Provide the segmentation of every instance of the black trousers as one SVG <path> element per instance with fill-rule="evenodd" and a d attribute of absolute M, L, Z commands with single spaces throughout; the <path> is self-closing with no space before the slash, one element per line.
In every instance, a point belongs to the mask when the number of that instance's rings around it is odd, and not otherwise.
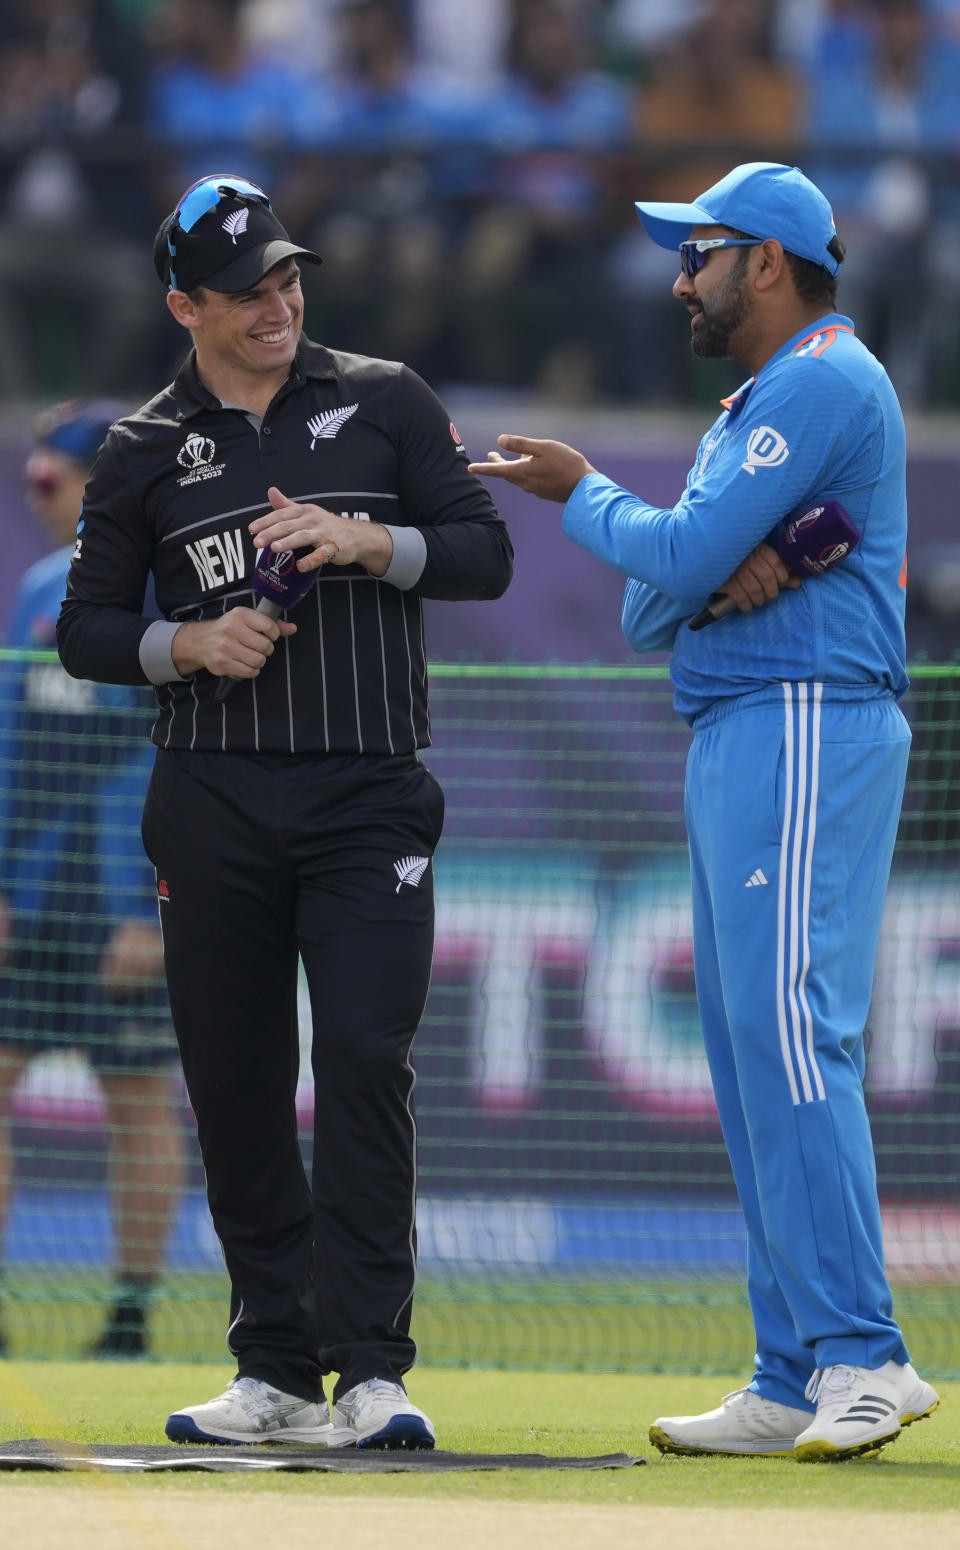
<path fill-rule="evenodd" d="M 189 1096 L 195 1113 L 213 1221 L 223 1247 L 233 1292 L 228 1343 L 242 1375 L 261 1378 L 294 1395 L 317 1400 L 325 1373 L 339 1374 L 335 1396 L 370 1376 L 402 1378 L 417 1354 L 409 1333 L 415 1270 L 416 1137 L 410 1052 L 428 989 L 433 940 L 432 856 L 443 822 L 443 794 L 417 756 L 284 756 L 159 750 L 147 797 L 143 828 L 144 845 L 157 870 L 168 988 Z M 306 1178 L 296 1132 L 298 954 L 303 959 L 312 1006 L 315 1115 L 312 1190 Z"/>

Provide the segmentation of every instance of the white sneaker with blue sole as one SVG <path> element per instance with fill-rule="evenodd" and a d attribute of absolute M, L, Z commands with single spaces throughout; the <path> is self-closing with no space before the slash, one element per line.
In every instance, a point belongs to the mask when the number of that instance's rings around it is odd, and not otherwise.
<path fill-rule="evenodd" d="M 173 1442 L 219 1444 L 281 1443 L 303 1445 L 335 1446 L 327 1402 L 315 1403 L 280 1391 L 264 1381 L 248 1377 L 237 1377 L 222 1394 L 205 1404 L 189 1407 L 169 1415 L 165 1428 L 166 1436 Z"/>
<path fill-rule="evenodd" d="M 435 1447 L 435 1431 L 428 1417 L 410 1401 L 402 1385 L 394 1381 L 374 1378 L 356 1385 L 334 1403 L 331 1414 L 331 1442 L 327 1445 L 336 1447 L 353 1446 L 361 1449 L 380 1450 L 429 1450 Z"/>

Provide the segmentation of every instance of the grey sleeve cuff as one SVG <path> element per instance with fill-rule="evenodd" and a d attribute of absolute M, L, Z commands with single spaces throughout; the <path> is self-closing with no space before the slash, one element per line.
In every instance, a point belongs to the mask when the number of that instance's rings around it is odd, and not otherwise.
<path fill-rule="evenodd" d="M 427 549 L 423 535 L 419 529 L 410 527 L 401 527 L 384 524 L 393 541 L 393 555 L 388 569 L 379 579 L 391 584 L 400 590 L 409 590 L 418 582 L 426 565 Z"/>
<path fill-rule="evenodd" d="M 157 685 L 169 682 L 183 682 L 187 681 L 178 672 L 172 661 L 172 641 L 181 624 L 161 619 L 151 623 L 141 639 L 139 647 L 139 663 L 150 682 Z"/>

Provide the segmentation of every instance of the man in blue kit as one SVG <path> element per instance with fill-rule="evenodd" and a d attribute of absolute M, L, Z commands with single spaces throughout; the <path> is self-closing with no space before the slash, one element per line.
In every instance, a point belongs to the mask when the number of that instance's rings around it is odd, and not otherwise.
<path fill-rule="evenodd" d="M 939 1403 L 935 1391 L 911 1368 L 885 1279 L 874 1157 L 863 1092 L 863 1033 L 911 737 L 896 702 L 905 690 L 905 432 L 889 377 L 835 310 L 836 280 L 844 254 L 826 198 L 796 167 L 754 162 L 737 167 L 692 204 L 638 203 L 648 236 L 680 254 L 674 293 L 689 311 L 694 354 L 738 359 L 751 373 L 702 442 L 684 493 L 672 510 L 659 509 L 618 487 L 565 444 L 503 435 L 501 448 L 472 471 L 502 477 L 545 499 L 564 501 L 563 530 L 627 576 L 623 629 L 636 651 L 671 648 L 676 707 L 694 729 L 684 792 L 691 859 L 696 988 L 716 1099 L 748 1230 L 748 1278 L 757 1342 L 753 1380 L 705 1415 L 660 1418 L 649 1434 L 661 1451 L 686 1454 L 789 1454 L 802 1461 L 872 1454 Z M 827 499 L 842 503 L 862 537 L 846 562 L 803 584 L 791 577 L 772 544 L 788 519 Z M 705 630 L 687 627 L 717 591 L 729 593 L 737 609 Z"/>
<path fill-rule="evenodd" d="M 140 815 L 152 759 L 144 736 L 149 708 L 144 691 L 72 680 L 58 662 L 24 658 L 0 666 L 0 1237 L 11 1202 L 13 1179 L 10 1110 L 17 1082 L 32 1057 L 55 1047 L 83 1053 L 99 1080 L 109 1112 L 115 1285 L 105 1323 L 88 1354 L 106 1358 L 139 1358 L 149 1350 L 149 1315 L 182 1182 L 184 1142 L 173 1108 L 178 1055 L 165 985 L 154 876 L 139 839 Z M 24 472 L 29 504 L 58 547 L 27 570 L 16 595 L 5 645 L 51 655 L 87 476 L 108 429 L 125 408 L 106 400 L 77 400 L 42 413 Z M 0 1316 L 0 1354 L 6 1354 L 5 1330 Z"/>

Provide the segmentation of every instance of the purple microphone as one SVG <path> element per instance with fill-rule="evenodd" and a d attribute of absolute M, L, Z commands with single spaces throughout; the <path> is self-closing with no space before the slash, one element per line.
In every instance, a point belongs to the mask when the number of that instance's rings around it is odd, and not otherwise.
<path fill-rule="evenodd" d="M 253 590 L 258 596 L 257 610 L 275 618 L 298 604 L 319 578 L 320 567 L 304 573 L 297 570 L 297 560 L 313 552 L 314 546 L 309 545 L 295 550 L 276 553 L 266 547 L 258 552 L 253 578 Z"/>
<path fill-rule="evenodd" d="M 859 543 L 860 534 L 840 502 L 830 500 L 814 506 L 786 525 L 773 542 L 778 554 L 792 575 L 817 577 L 846 558 Z M 730 594 L 719 592 L 713 594 L 707 605 L 689 621 L 689 628 L 696 631 L 738 609 Z"/>
<path fill-rule="evenodd" d="M 276 553 L 267 547 L 258 551 L 253 577 L 253 590 L 258 599 L 255 609 L 275 619 L 298 604 L 319 578 L 320 567 L 304 573 L 297 570 L 297 561 L 302 557 L 313 552 L 313 545 Z M 218 704 L 225 699 L 237 680 L 223 675 L 218 682 L 215 698 Z"/>

